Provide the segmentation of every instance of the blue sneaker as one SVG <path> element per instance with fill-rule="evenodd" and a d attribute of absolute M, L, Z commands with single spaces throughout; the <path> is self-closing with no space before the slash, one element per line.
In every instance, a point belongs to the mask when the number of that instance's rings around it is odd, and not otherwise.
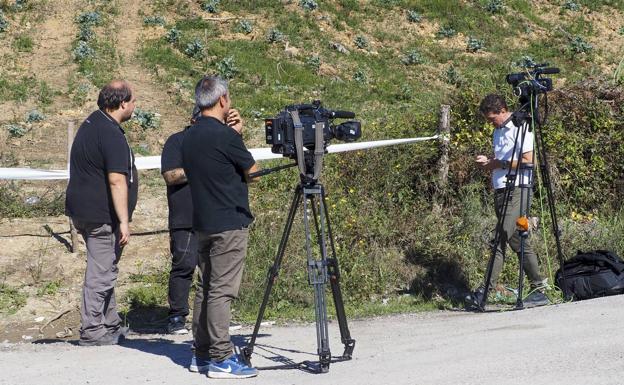
<path fill-rule="evenodd" d="M 256 368 L 251 367 L 244 363 L 245 362 L 236 355 L 234 355 L 223 361 L 210 361 L 207 376 L 211 378 L 218 378 L 222 379 L 233 378 L 248 378 L 257 376 L 258 372 Z"/>
<path fill-rule="evenodd" d="M 197 358 L 194 353 L 193 355 L 189 366 L 189 371 L 194 372 L 204 372 L 208 370 L 209 368 L 209 360 L 201 359 L 203 358 Z"/>

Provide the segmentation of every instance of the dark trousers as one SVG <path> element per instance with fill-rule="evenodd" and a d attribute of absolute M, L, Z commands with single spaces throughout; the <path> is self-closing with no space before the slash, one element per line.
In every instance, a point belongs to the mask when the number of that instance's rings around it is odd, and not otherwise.
<path fill-rule="evenodd" d="M 495 257 L 490 283 L 490 289 L 494 289 L 502 269 L 506 254 L 507 244 L 520 258 L 520 251 L 521 239 L 516 228 L 516 220 L 528 211 L 526 207 L 532 196 L 532 190 L 524 187 L 524 202 L 521 202 L 521 188 L 515 187 L 511 195 L 511 199 L 508 204 L 506 214 L 502 222 L 500 230 L 500 238 Z M 544 280 L 539 271 L 538 260 L 537 256 L 530 246 L 527 238 L 524 243 L 524 269 L 532 286 L 537 287 L 543 284 Z M 495 210 L 497 218 L 502 217 L 505 200 L 505 193 L 503 189 L 495 191 Z M 521 204 L 523 209 L 521 214 Z"/>
<path fill-rule="evenodd" d="M 248 229 L 244 229 L 227 231 L 215 234 L 197 232 L 199 247 L 199 264 L 202 286 L 196 293 L 193 316 L 193 330 L 195 353 L 198 358 L 220 361 L 229 358 L 233 353 L 233 346 L 229 334 L 229 326 L 231 319 L 231 310 L 230 306 L 233 299 L 237 298 L 241 282 L 248 241 Z"/>
<path fill-rule="evenodd" d="M 99 340 L 108 333 L 113 333 L 121 326 L 121 320 L 117 312 L 115 296 L 115 288 L 118 272 L 118 264 L 122 251 L 119 245 L 119 226 L 114 227 L 109 224 L 95 223 L 88 223 L 77 220 L 73 220 L 74 225 L 85 241 L 87 252 L 87 263 L 82 293 L 80 338 L 84 340 Z"/>
<path fill-rule="evenodd" d="M 197 238 L 189 227 L 180 229 L 170 229 L 170 249 L 172 256 L 172 260 L 171 269 L 169 277 L 168 300 L 170 309 L 169 314 L 170 317 L 180 316 L 185 317 L 189 314 L 189 293 L 192 283 L 195 270 L 198 264 L 198 247 Z"/>

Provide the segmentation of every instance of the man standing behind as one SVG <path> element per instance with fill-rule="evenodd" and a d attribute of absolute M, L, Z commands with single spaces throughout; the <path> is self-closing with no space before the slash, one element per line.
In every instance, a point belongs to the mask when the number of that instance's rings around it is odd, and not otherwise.
<path fill-rule="evenodd" d="M 170 306 L 168 332 L 174 334 L 187 334 L 188 331 L 185 326 L 186 317 L 189 313 L 188 297 L 194 273 L 198 263 L 197 246 L 197 239 L 192 230 L 193 216 L 193 209 L 191 193 L 182 164 L 182 145 L 185 132 L 190 126 L 184 130 L 171 135 L 164 144 L 161 160 L 161 172 L 167 186 L 167 194 L 169 218 L 170 249 L 172 256 L 172 264 L 169 278 L 168 301 Z M 195 107 L 191 120 L 192 125 L 200 115 L 199 108 Z"/>
<path fill-rule="evenodd" d="M 498 219 L 503 214 L 508 169 L 516 170 L 518 161 L 527 164 L 533 164 L 533 133 L 523 127 L 519 130 L 512 120 L 512 116 L 503 97 L 496 94 L 490 94 L 483 99 L 480 105 L 480 111 L 487 121 L 495 126 L 493 140 L 494 158 L 479 154 L 475 159 L 476 165 L 482 169 L 492 171 L 492 183 L 494 190 L 495 212 Z M 529 202 L 532 195 L 532 188 L 519 187 L 522 178 L 522 184 L 529 184 L 529 175 L 521 175 L 516 178 L 507 209 L 500 228 L 500 239 L 496 252 L 489 286 L 493 291 L 503 267 L 507 245 L 520 257 L 520 249 L 521 241 L 516 226 L 516 220 L 525 213 L 520 212 L 522 189 L 524 189 L 525 205 Z M 524 248 L 524 268 L 530 281 L 532 293 L 523 301 L 526 306 L 539 306 L 548 304 L 549 300 L 542 292 L 546 282 L 540 274 L 537 256 L 532 249 L 529 243 L 525 241 Z M 467 299 L 470 306 L 479 306 L 485 294 L 483 288 L 479 288 Z M 516 153 L 513 153 L 517 134 L 525 132 L 523 144 L 521 134 L 517 141 Z M 523 208 L 528 211 L 528 207 Z"/>
<path fill-rule="evenodd" d="M 248 241 L 248 226 L 253 220 L 249 205 L 248 192 L 249 174 L 258 171 L 254 159 L 244 145 L 241 135 L 243 123 L 237 110 L 231 108 L 231 102 L 227 82 L 218 77 L 206 76 L 199 81 L 195 89 L 196 105 L 201 109 L 201 115 L 193 126 L 186 132 L 183 142 L 183 165 L 190 187 L 194 206 L 193 219 L 193 228 L 198 238 L 199 250 L 199 265 L 203 284 L 196 294 L 193 316 L 193 328 L 195 351 L 190 369 L 199 371 L 208 369 L 208 378 L 244 378 L 256 376 L 257 370 L 245 364 L 240 357 L 234 354 L 228 330 L 231 317 L 230 302 L 238 296 Z"/>
<path fill-rule="evenodd" d="M 130 119 L 134 110 L 136 100 L 128 82 L 116 80 L 103 87 L 98 96 L 98 109 L 85 120 L 77 132 L 70 154 L 70 178 L 66 193 L 66 213 L 85 240 L 87 252 L 87 264 L 82 294 L 81 314 L 80 345 L 87 346 L 117 344 L 122 333 L 121 320 L 117 312 L 114 292 L 122 249 L 130 240 L 129 224 L 137 201 L 138 180 L 133 154 L 120 123 Z"/>

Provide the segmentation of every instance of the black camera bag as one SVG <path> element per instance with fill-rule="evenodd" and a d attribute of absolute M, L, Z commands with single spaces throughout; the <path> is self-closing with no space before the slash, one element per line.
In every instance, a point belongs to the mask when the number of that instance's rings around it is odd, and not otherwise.
<path fill-rule="evenodd" d="M 578 251 L 576 256 L 568 260 L 564 264 L 565 274 L 565 288 L 564 292 L 574 300 L 581 300 L 624 293 L 624 261 L 618 256 L 610 251 L 600 250 L 584 252 Z M 560 268 L 556 273 L 556 281 L 558 286 L 563 290 L 562 273 Z"/>

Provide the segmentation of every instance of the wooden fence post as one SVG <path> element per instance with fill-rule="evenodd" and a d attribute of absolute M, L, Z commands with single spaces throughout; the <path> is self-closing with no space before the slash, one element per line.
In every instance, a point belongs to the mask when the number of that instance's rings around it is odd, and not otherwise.
<path fill-rule="evenodd" d="M 75 125 L 74 121 L 69 121 L 67 129 L 67 168 L 68 174 L 70 169 L 70 160 L 71 150 L 74 138 L 74 131 Z M 78 239 L 78 235 L 71 218 L 69 218 L 70 233 L 71 239 L 71 252 L 76 252 L 79 240 Z"/>
<path fill-rule="evenodd" d="M 450 137 L 450 105 L 441 105 L 440 114 L 440 120 L 438 129 L 440 152 L 440 157 L 438 163 L 438 186 L 439 190 L 444 191 L 448 185 L 449 159 Z"/>

